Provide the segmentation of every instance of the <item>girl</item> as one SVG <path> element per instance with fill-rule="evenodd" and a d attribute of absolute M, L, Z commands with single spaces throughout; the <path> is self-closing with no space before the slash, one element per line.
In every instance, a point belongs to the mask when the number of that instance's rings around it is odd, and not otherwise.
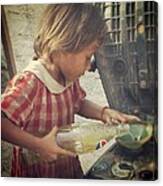
<path fill-rule="evenodd" d="M 34 43 L 34 48 L 36 55 L 35 60 L 31 61 L 27 67 L 22 73 L 14 77 L 9 83 L 2 97 L 2 101 L 1 105 L 3 114 L 2 123 L 2 139 L 14 144 L 13 153 L 12 168 L 11 175 L 22 177 L 44 177 L 67 178 L 81 178 L 82 172 L 75 154 L 59 147 L 55 141 L 55 136 L 59 127 L 70 124 L 74 122 L 74 116 L 76 113 L 88 118 L 100 120 L 106 123 L 128 122 L 134 120 L 139 120 L 137 117 L 124 114 L 107 107 L 102 107 L 84 98 L 86 94 L 79 84 L 79 77 L 83 75 L 85 71 L 90 69 L 90 61 L 91 57 L 96 51 L 103 41 L 106 33 L 106 25 L 97 8 L 90 4 L 58 4 L 56 5 L 49 5 L 45 11 L 40 26 L 39 30 Z M 31 162 L 30 158 L 33 153 L 37 153 L 43 160 L 38 163 Z"/>

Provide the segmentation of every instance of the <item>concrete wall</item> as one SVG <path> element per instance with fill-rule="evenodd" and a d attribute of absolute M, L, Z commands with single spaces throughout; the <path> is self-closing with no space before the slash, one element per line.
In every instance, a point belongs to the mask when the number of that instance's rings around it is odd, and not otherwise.
<path fill-rule="evenodd" d="M 34 36 L 37 30 L 38 23 L 43 10 L 44 10 L 45 6 L 46 5 L 6 5 L 5 8 L 6 15 L 10 32 L 10 34 L 13 50 L 15 58 L 17 70 L 19 73 L 28 63 L 30 59 L 31 61 L 33 54 L 33 42 Z"/>

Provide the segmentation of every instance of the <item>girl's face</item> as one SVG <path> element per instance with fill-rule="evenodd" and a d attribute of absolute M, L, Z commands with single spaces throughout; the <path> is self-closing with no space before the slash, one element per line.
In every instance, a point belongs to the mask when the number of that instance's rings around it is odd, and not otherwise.
<path fill-rule="evenodd" d="M 94 42 L 87 47 L 81 51 L 77 53 L 68 53 L 63 55 L 62 58 L 62 63 L 60 63 L 60 69 L 62 73 L 67 81 L 73 81 L 80 77 L 80 76 L 84 75 L 85 71 L 89 70 L 91 66 L 91 63 L 90 63 L 92 55 L 94 54 L 98 47 L 98 46 L 97 42 Z"/>

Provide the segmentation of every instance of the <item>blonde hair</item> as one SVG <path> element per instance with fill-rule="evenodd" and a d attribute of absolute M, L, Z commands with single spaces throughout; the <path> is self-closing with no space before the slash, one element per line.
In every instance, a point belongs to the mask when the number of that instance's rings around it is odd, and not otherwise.
<path fill-rule="evenodd" d="M 41 22 L 40 27 L 34 42 L 34 49 L 37 57 L 41 57 L 45 52 L 49 57 L 53 53 L 58 51 L 63 52 L 79 52 L 87 46 L 96 40 L 100 43 L 102 42 L 105 36 L 106 32 L 106 25 L 101 15 L 100 14 L 100 10 L 96 7 L 91 4 L 77 4 L 62 4 L 48 5 L 43 15 Z"/>

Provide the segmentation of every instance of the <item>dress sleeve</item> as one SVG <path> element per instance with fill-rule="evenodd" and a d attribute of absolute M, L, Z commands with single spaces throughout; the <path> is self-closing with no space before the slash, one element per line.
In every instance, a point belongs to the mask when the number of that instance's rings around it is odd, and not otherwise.
<path fill-rule="evenodd" d="M 20 127 L 23 127 L 24 125 L 28 120 L 33 109 L 35 96 L 36 95 L 37 85 L 36 78 L 34 78 L 34 75 L 30 73 L 23 73 L 25 74 L 17 75 L 8 83 L 8 84 L 4 92 L 1 97 L 1 109 L 8 118 L 9 119 L 15 124 Z"/>
<path fill-rule="evenodd" d="M 81 102 L 85 99 L 86 95 L 86 94 L 85 90 L 80 86 L 79 78 L 74 84 L 74 109 L 76 114 L 80 109 Z"/>

